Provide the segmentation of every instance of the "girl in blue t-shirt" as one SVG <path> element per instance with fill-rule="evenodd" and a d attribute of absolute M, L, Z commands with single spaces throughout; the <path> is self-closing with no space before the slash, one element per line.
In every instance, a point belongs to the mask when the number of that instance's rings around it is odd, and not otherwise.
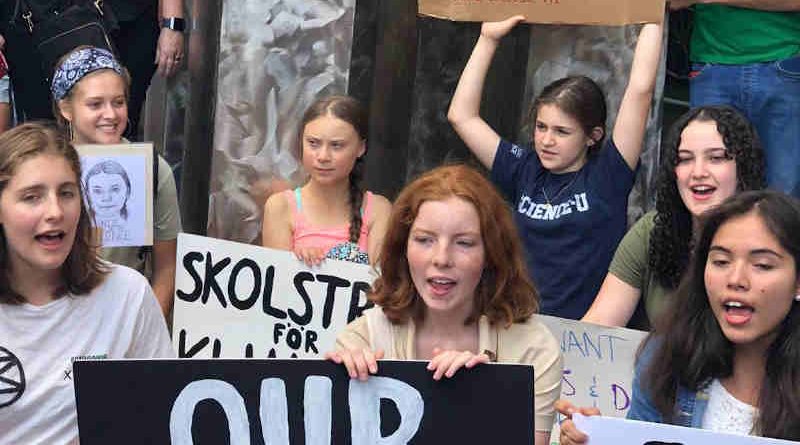
<path fill-rule="evenodd" d="M 611 137 L 604 144 L 606 112 L 604 95 L 596 83 L 585 76 L 572 76 L 558 80 L 545 87 L 531 106 L 533 150 L 525 149 L 504 140 L 479 116 L 480 102 L 485 78 L 499 40 L 525 17 L 515 16 L 504 21 L 484 24 L 472 54 L 461 76 L 448 112 L 448 118 L 458 134 L 483 165 L 490 169 L 493 180 L 513 202 L 515 220 L 525 245 L 529 271 L 542 296 L 542 313 L 577 319 L 585 313 L 597 292 L 614 251 L 626 228 L 627 197 L 633 185 L 652 97 L 661 52 L 662 28 L 660 24 L 644 24 L 639 37 L 627 87 L 622 100 Z"/>

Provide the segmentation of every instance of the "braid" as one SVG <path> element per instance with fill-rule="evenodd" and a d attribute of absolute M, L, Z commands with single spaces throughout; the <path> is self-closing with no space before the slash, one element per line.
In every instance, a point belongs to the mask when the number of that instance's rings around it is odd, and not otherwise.
<path fill-rule="evenodd" d="M 362 190 L 361 183 L 362 175 L 363 157 L 358 157 L 349 176 L 349 183 L 350 197 L 349 197 L 351 212 L 349 232 L 349 241 L 358 244 L 363 223 L 361 212 L 364 191 Z"/>
<path fill-rule="evenodd" d="M 341 120 L 351 125 L 357 134 L 362 144 L 366 143 L 368 130 L 368 116 L 365 109 L 358 100 L 348 96 L 330 96 L 316 101 L 308 108 L 304 114 L 299 127 L 298 140 L 298 150 L 302 155 L 302 135 L 306 125 L 310 122 L 322 116 L 331 116 Z M 349 202 L 351 213 L 350 217 L 349 242 L 358 243 L 363 224 L 361 212 L 364 191 L 361 183 L 364 160 L 363 155 L 357 158 L 349 175 Z M 363 150 L 366 154 L 366 145 Z"/>

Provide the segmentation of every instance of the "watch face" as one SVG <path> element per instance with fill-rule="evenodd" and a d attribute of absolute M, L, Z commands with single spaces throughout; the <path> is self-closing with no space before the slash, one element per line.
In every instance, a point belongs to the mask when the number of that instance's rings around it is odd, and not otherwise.
<path fill-rule="evenodd" d="M 162 27 L 177 31 L 184 31 L 185 27 L 185 19 L 176 17 L 172 17 L 170 18 L 164 18 L 162 21 Z"/>

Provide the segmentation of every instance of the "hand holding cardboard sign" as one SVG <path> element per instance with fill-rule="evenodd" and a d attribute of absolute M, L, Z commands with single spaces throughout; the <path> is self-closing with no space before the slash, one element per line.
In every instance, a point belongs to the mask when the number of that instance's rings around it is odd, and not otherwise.
<path fill-rule="evenodd" d="M 525 21 L 525 17 L 521 15 L 516 15 L 499 22 L 484 22 L 481 29 L 481 36 L 497 42 L 510 32 L 511 29 L 515 27 L 519 23 Z"/>
<path fill-rule="evenodd" d="M 308 266 L 316 266 L 322 263 L 325 258 L 326 252 L 320 248 L 316 247 L 297 247 L 294 249 L 294 253 L 297 259 L 303 262 Z"/>
<path fill-rule="evenodd" d="M 578 445 L 587 443 L 589 438 L 588 436 L 577 428 L 571 419 L 573 414 L 578 413 L 587 416 L 592 416 L 601 414 L 597 408 L 591 407 L 583 407 L 579 408 L 575 406 L 567 400 L 559 399 L 554 405 L 555 410 L 566 418 L 560 425 L 560 436 L 559 441 L 561 445 Z"/>
<path fill-rule="evenodd" d="M 670 10 L 678 10 L 687 8 L 698 2 L 695 0 L 669 0 L 668 2 Z"/>

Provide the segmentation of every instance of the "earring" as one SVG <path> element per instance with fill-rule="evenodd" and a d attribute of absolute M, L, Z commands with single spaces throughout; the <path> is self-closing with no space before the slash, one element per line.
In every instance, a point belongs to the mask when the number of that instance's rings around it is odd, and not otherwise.
<path fill-rule="evenodd" d="M 74 139 L 73 134 L 73 130 L 72 126 L 71 121 L 67 121 L 67 133 L 69 141 L 72 142 Z"/>
<path fill-rule="evenodd" d="M 795 296 L 794 299 L 795 301 L 800 302 L 800 294 L 799 294 Z"/>

